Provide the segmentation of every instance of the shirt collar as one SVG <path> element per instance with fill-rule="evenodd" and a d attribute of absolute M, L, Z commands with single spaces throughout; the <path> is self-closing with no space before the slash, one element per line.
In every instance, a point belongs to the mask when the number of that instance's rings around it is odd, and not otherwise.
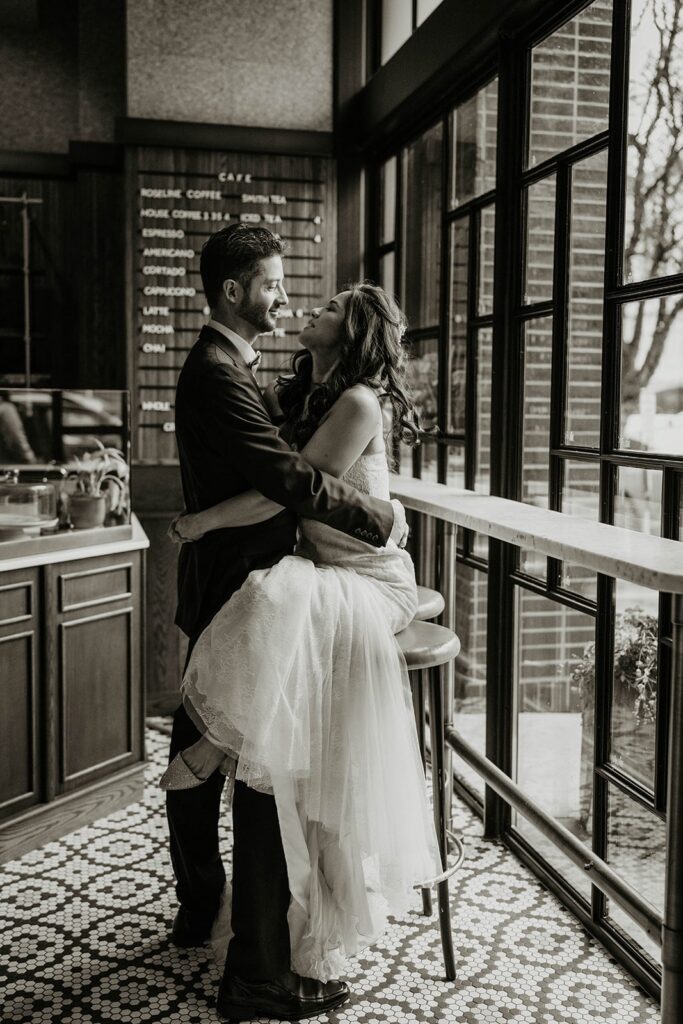
<path fill-rule="evenodd" d="M 253 362 L 257 355 L 251 344 L 225 325 L 213 319 L 209 319 L 207 326 L 218 332 L 231 342 L 241 355 L 248 366 Z"/>

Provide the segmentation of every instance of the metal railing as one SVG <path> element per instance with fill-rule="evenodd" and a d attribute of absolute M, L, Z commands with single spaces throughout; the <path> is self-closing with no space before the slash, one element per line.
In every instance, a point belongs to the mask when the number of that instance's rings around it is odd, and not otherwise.
<path fill-rule="evenodd" d="M 666 796 L 666 865 L 664 887 L 664 912 L 662 916 L 598 854 L 594 853 L 526 794 L 499 765 L 473 747 L 457 730 L 457 724 L 448 720 L 453 708 L 453 675 L 447 682 L 446 703 L 447 713 L 446 742 L 483 780 L 490 791 L 525 818 L 586 874 L 593 885 L 620 906 L 662 949 L 661 1024 L 679 1024 L 683 1017 L 683 542 L 661 539 L 504 499 L 434 483 L 396 476 L 392 477 L 392 494 L 403 502 L 407 510 L 438 522 L 442 538 L 435 553 L 438 564 L 428 568 L 442 589 L 446 600 L 443 623 L 454 629 L 457 580 L 456 529 L 461 526 L 509 546 L 530 548 L 551 558 L 566 560 L 602 575 L 629 582 L 671 595 L 672 647 L 670 696 L 668 702 L 668 752 Z M 427 569 L 416 549 L 417 578 Z"/>

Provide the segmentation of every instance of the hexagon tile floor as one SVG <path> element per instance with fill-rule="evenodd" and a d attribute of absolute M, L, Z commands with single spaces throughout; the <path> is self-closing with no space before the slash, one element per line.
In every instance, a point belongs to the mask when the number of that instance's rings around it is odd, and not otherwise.
<path fill-rule="evenodd" d="M 156 785 L 169 744 L 158 719 L 148 731 L 148 784 L 145 800 L 6 865 L 0 874 L 0 1021 L 34 1024 L 202 1024 L 218 1020 L 212 1006 L 219 973 L 207 950 L 180 951 L 168 943 L 167 932 L 174 913 L 174 893 L 166 846 L 166 828 L 162 796 Z M 444 981 L 437 921 L 420 915 L 417 895 L 415 911 L 391 925 L 381 944 L 363 954 L 349 978 L 353 999 L 340 1011 L 316 1018 L 329 1024 L 375 1024 L 411 1022 L 474 1024 L 656 1024 L 659 1010 L 612 959 L 502 846 L 482 841 L 479 819 L 458 805 L 455 824 L 466 836 L 467 858 L 453 885 L 453 918 L 459 981 L 453 984 Z M 231 840 L 227 827 L 223 838 L 227 854 Z"/>

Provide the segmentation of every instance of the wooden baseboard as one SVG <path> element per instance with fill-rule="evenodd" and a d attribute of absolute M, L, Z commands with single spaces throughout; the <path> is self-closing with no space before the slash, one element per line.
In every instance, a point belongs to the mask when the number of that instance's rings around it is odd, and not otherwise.
<path fill-rule="evenodd" d="M 102 781 L 87 787 L 85 791 L 73 793 L 33 808 L 19 817 L 0 824 L 0 865 L 5 863 L 94 821 L 142 799 L 144 787 L 144 764 L 138 764 Z"/>

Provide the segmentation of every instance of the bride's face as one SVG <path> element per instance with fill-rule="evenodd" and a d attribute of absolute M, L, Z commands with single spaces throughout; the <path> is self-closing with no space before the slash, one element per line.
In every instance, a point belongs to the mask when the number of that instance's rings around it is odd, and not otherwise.
<path fill-rule="evenodd" d="M 347 302 L 350 295 L 350 291 L 338 292 L 325 306 L 316 308 L 311 311 L 311 319 L 301 333 L 300 338 L 301 344 L 310 351 L 333 353 L 340 349 L 342 338 L 342 330 Z"/>

